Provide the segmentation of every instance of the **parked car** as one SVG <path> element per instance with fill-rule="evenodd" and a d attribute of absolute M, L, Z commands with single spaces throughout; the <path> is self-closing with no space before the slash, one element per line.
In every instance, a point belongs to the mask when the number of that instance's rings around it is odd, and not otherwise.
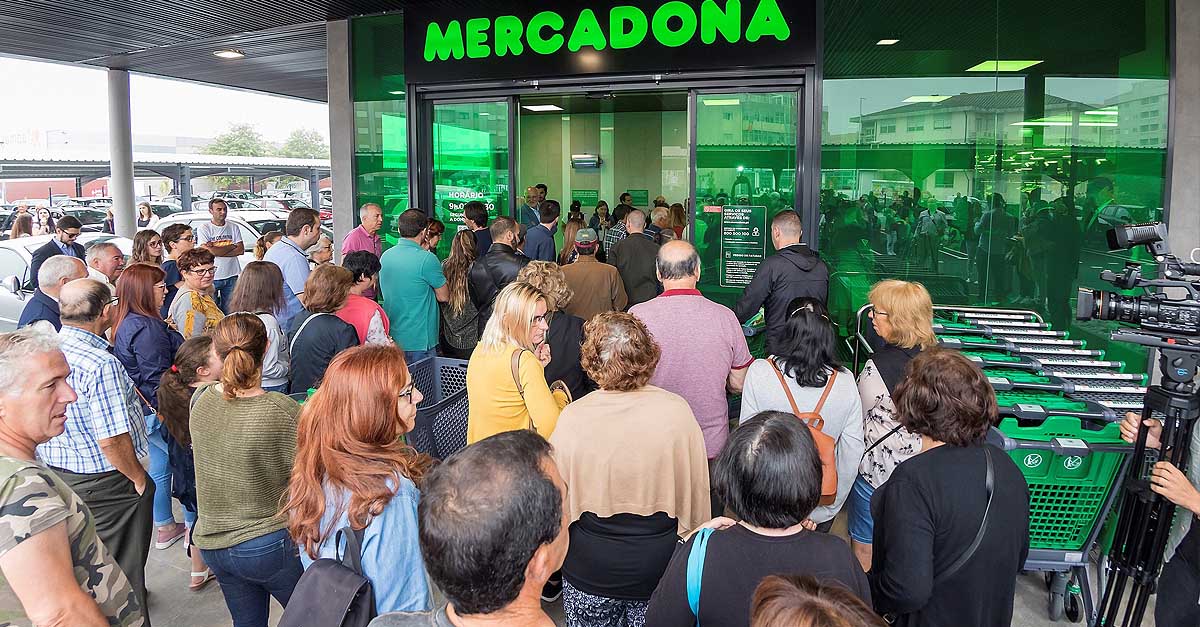
<path fill-rule="evenodd" d="M 102 233 L 105 229 L 105 224 L 107 217 L 107 212 L 105 207 L 96 208 L 79 205 L 63 206 L 64 214 L 73 216 L 80 220 L 82 227 L 81 232 L 89 232 Z"/>
<path fill-rule="evenodd" d="M 253 200 L 248 200 L 232 198 L 227 198 L 216 196 L 216 198 L 220 198 L 225 201 L 227 208 L 231 210 L 244 209 L 258 209 Z M 191 211 L 200 211 L 207 212 L 209 200 L 202 200 L 191 203 Z"/>
<path fill-rule="evenodd" d="M 23 289 L 29 280 L 29 272 L 33 252 L 51 240 L 55 236 L 45 235 L 8 240 L 0 242 L 0 332 L 9 332 L 15 330 L 27 300 L 32 296 L 32 290 Z M 117 245 L 127 258 L 131 255 L 132 240 L 101 233 L 82 233 L 76 241 L 88 249 L 97 243 L 110 241 Z"/>
<path fill-rule="evenodd" d="M 235 210 L 228 213 L 227 220 L 238 226 L 246 252 L 238 258 L 243 266 L 255 260 L 253 252 L 254 245 L 262 233 L 274 230 L 284 231 L 288 213 L 265 210 Z M 161 233 L 168 225 L 182 223 L 190 225 L 195 232 L 201 225 L 211 220 L 211 215 L 206 211 L 179 212 L 160 219 L 155 228 Z"/>
<path fill-rule="evenodd" d="M 257 199 L 261 196 L 253 192 L 244 190 L 221 190 L 213 192 L 212 197 L 227 198 L 249 200 Z"/>
<path fill-rule="evenodd" d="M 297 199 L 281 198 L 260 198 L 252 201 L 247 201 L 263 209 L 288 212 L 295 208 L 305 207 L 309 207 L 309 204 Z"/>

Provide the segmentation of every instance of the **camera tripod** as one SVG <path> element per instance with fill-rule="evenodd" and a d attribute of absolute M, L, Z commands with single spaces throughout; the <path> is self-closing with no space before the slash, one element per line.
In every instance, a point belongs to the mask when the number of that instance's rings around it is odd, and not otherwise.
<path fill-rule="evenodd" d="M 1136 627 L 1141 625 L 1150 595 L 1154 592 L 1177 505 L 1151 490 L 1149 479 L 1153 464 L 1159 461 L 1169 462 L 1182 470 L 1186 469 L 1192 432 L 1200 413 L 1200 397 L 1193 382 L 1200 360 L 1200 347 L 1186 343 L 1177 344 L 1152 335 L 1133 332 L 1118 332 L 1112 337 L 1158 348 L 1162 382 L 1147 389 L 1142 415 L 1142 422 L 1152 417 L 1164 417 L 1159 449 L 1146 448 L 1147 426 L 1141 424 L 1133 451 L 1115 535 L 1109 557 L 1109 575 L 1101 601 L 1090 627 Z"/>

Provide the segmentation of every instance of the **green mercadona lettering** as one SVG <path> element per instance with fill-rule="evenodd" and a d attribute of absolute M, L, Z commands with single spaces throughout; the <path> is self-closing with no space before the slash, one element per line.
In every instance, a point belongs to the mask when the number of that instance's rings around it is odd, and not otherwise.
<path fill-rule="evenodd" d="M 572 53 L 587 47 L 596 50 L 633 48 L 643 43 L 648 35 L 665 47 L 679 47 L 693 41 L 698 34 L 702 44 L 712 44 L 720 40 L 732 43 L 742 41 L 755 42 L 768 36 L 784 42 L 790 35 L 790 29 L 780 10 L 777 0 L 759 0 L 756 6 L 752 1 L 730 0 L 720 3 L 715 0 L 704 0 L 697 11 L 691 4 L 676 0 L 660 5 L 651 15 L 641 8 L 632 6 L 618 6 L 611 8 L 603 22 L 592 9 L 582 9 L 569 28 L 563 16 L 555 11 L 541 11 L 525 22 L 512 15 L 468 19 L 463 23 L 454 19 L 444 26 L 433 21 L 427 27 L 424 51 L 425 61 L 522 55 L 527 49 L 537 54 L 548 55 L 559 52 L 564 46 Z"/>

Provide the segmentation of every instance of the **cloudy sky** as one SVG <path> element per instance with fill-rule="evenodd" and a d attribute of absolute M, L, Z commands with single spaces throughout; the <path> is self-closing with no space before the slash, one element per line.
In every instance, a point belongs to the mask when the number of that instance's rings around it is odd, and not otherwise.
<path fill-rule="evenodd" d="M 281 141 L 295 128 L 311 128 L 328 137 L 328 112 L 325 104 L 139 75 L 131 75 L 131 108 L 133 133 L 209 137 L 220 133 L 233 123 L 253 123 L 268 140 Z M 37 129 L 107 132 L 106 74 L 104 70 L 0 57 L 0 75 L 3 79 L 4 95 L 0 97 L 0 135 Z"/>

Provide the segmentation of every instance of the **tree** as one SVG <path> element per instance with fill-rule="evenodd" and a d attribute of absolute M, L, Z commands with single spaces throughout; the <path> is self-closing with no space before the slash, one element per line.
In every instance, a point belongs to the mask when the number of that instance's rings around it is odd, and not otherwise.
<path fill-rule="evenodd" d="M 250 124 L 233 124 L 227 131 L 218 136 L 207 146 L 202 150 L 202 154 L 257 157 L 267 156 L 274 152 L 272 145 L 266 141 L 254 126 Z"/>
<path fill-rule="evenodd" d="M 297 129 L 292 131 L 276 153 L 278 156 L 294 158 L 323 159 L 328 159 L 330 155 L 330 149 L 324 138 L 318 131 L 310 129 Z"/>

